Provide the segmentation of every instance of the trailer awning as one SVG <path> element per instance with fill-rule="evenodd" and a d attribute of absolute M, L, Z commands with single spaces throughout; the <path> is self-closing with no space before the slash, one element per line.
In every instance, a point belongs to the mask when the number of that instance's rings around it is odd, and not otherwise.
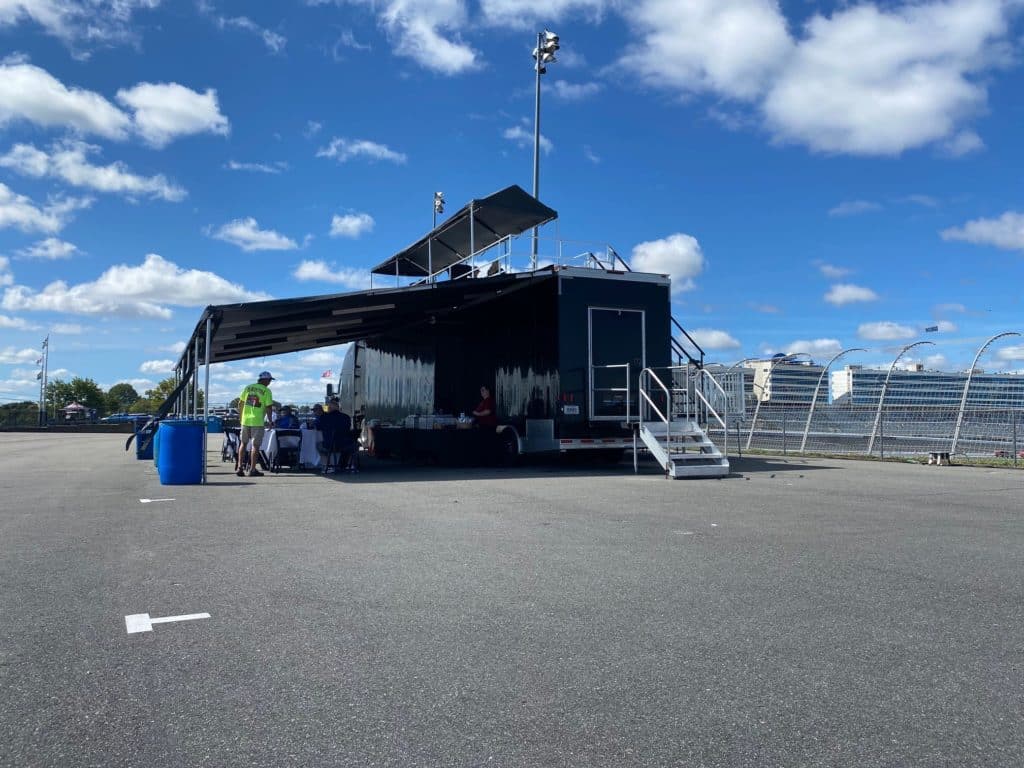
<path fill-rule="evenodd" d="M 191 357 L 198 342 L 199 359 L 205 361 L 206 322 L 211 319 L 210 362 L 216 363 L 275 355 L 323 347 L 410 329 L 547 279 L 554 279 L 554 270 L 432 283 L 398 288 L 206 307 L 178 363 L 182 370 L 192 369 Z"/>
<path fill-rule="evenodd" d="M 473 200 L 417 242 L 371 269 L 374 274 L 422 277 L 438 272 L 482 249 L 490 246 L 511 235 L 516 235 L 557 218 L 557 213 L 515 184 L 485 198 Z"/>

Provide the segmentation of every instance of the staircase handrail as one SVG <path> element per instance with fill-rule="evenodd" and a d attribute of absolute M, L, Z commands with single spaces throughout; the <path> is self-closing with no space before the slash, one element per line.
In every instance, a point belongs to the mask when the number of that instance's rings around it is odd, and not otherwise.
<path fill-rule="evenodd" d="M 679 322 L 675 317 L 670 315 L 671 322 L 675 327 L 693 346 L 697 350 L 698 357 L 696 358 L 679 342 L 675 336 L 671 336 L 673 347 L 677 354 L 681 353 L 686 356 L 689 362 L 703 369 L 704 365 L 705 355 L 703 348 L 699 345 Z"/>
<path fill-rule="evenodd" d="M 725 416 L 720 415 L 704 394 L 703 390 L 695 388 L 695 393 L 703 403 L 707 412 L 714 416 L 717 422 L 722 426 L 724 435 L 723 448 L 723 454 L 728 455 L 728 396 L 721 384 L 716 380 L 712 374 L 705 369 L 700 369 L 700 375 L 702 380 L 706 377 L 721 394 L 726 407 L 724 410 Z"/>
<path fill-rule="evenodd" d="M 638 391 L 640 395 L 658 415 L 663 422 L 670 428 L 670 419 L 665 416 L 647 393 L 644 387 L 645 375 L 656 383 L 666 395 L 666 402 L 669 407 L 668 409 L 671 414 L 671 394 L 669 390 L 657 375 L 651 368 L 646 368 L 641 371 L 638 386 Z M 641 429 L 643 425 L 643 408 L 638 408 L 638 422 Z"/>

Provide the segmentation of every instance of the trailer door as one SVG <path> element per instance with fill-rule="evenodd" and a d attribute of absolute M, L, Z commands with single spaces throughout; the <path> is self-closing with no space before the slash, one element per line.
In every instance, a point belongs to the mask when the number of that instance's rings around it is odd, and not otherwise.
<path fill-rule="evenodd" d="M 637 377 L 645 365 L 645 313 L 641 310 L 598 307 L 589 307 L 589 419 L 597 421 L 629 421 L 635 416 Z"/>

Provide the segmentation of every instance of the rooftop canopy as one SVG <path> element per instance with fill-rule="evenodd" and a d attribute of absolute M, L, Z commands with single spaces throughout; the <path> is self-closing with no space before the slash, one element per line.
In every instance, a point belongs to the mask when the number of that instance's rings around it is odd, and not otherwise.
<path fill-rule="evenodd" d="M 439 272 L 483 249 L 491 246 L 509 236 L 517 235 L 556 218 L 558 214 L 515 184 L 486 197 L 473 200 L 417 242 L 374 267 L 371 271 L 376 274 L 413 277 L 425 277 Z"/>

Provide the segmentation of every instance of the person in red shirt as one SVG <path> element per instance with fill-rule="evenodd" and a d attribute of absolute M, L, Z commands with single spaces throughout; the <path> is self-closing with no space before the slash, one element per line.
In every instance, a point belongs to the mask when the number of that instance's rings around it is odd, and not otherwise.
<path fill-rule="evenodd" d="M 485 427 L 495 427 L 497 423 L 496 405 L 488 386 L 481 386 L 480 391 L 482 399 L 480 403 L 472 413 L 478 426 Z"/>

